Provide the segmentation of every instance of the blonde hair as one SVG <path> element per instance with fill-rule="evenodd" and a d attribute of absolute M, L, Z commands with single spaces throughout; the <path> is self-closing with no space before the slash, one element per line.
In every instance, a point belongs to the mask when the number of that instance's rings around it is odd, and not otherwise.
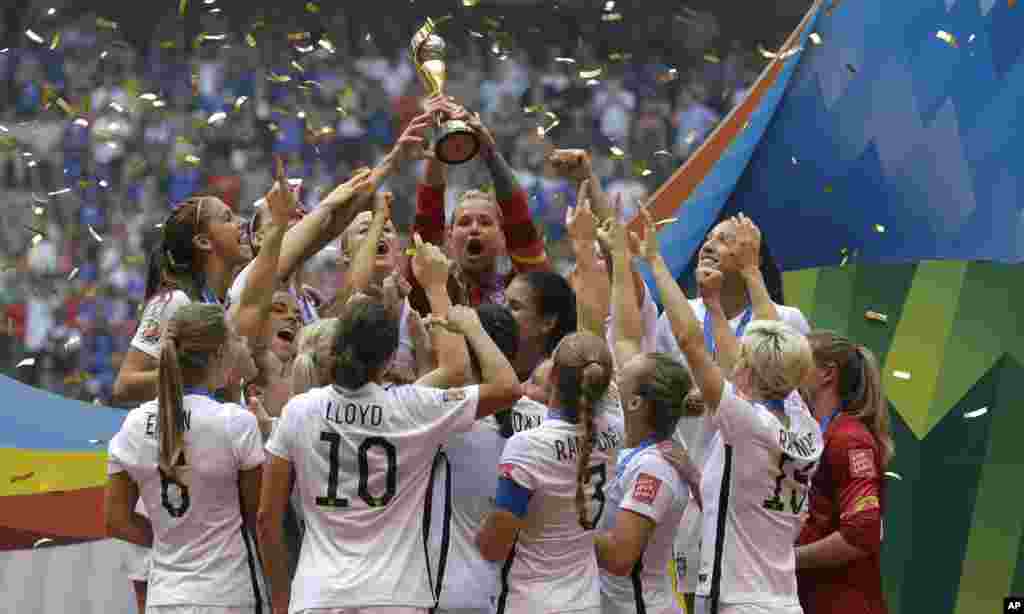
<path fill-rule="evenodd" d="M 752 392 L 767 400 L 783 400 L 803 382 L 813 366 L 813 359 L 809 343 L 805 337 L 787 324 L 779 321 L 758 320 L 751 323 L 740 340 L 739 356 L 735 368 L 736 372 L 745 369 L 749 370 Z"/>
<path fill-rule="evenodd" d="M 841 411 L 857 418 L 867 427 L 880 445 L 883 468 L 888 465 L 895 453 L 895 446 L 890 430 L 889 406 L 884 394 L 881 376 L 876 357 L 870 350 L 833 331 L 825 330 L 815 330 L 807 337 L 817 366 L 825 366 L 832 362 L 838 368 L 837 388 L 842 402 Z"/>
<path fill-rule="evenodd" d="M 554 350 L 552 372 L 555 377 L 555 387 L 559 400 L 565 408 L 576 412 L 578 423 L 583 429 L 578 457 L 575 503 L 579 523 L 584 530 L 594 530 L 594 525 L 587 516 L 584 490 L 590 479 L 589 464 L 594 442 L 594 405 L 607 393 L 613 372 L 611 355 L 604 340 L 590 332 L 578 332 L 565 337 Z"/>
<path fill-rule="evenodd" d="M 478 189 L 470 189 L 461 193 L 457 198 L 448 225 L 454 225 L 458 214 L 461 208 L 471 201 L 484 201 L 489 204 L 494 208 L 496 217 L 499 222 L 503 220 L 501 209 L 494 194 L 489 193 Z"/>
<path fill-rule="evenodd" d="M 305 326 L 300 330 L 296 341 L 297 353 L 292 365 L 291 397 L 300 394 L 309 390 L 327 384 L 320 381 L 318 376 L 317 353 L 318 347 L 323 340 L 328 339 L 332 341 L 338 330 L 339 320 L 335 318 L 326 318 Z"/>
<path fill-rule="evenodd" d="M 224 346 L 228 336 L 223 307 L 213 304 L 191 303 L 178 309 L 170 320 L 162 342 L 158 373 L 159 467 L 162 473 L 172 479 L 176 477 L 180 459 L 184 453 L 185 414 L 183 405 L 184 385 L 200 383 L 206 379 L 215 363 L 215 356 Z"/>

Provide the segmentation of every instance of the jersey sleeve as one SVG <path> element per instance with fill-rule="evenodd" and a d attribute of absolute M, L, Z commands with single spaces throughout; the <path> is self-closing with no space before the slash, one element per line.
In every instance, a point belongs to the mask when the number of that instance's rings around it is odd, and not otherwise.
<path fill-rule="evenodd" d="M 228 432 L 230 439 L 230 443 L 240 470 L 248 470 L 258 467 L 264 463 L 265 457 L 262 441 L 262 437 L 258 425 L 258 421 L 255 415 L 235 405 L 228 419 Z"/>
<path fill-rule="evenodd" d="M 713 415 L 711 421 L 713 426 L 721 432 L 725 443 L 732 445 L 750 443 L 761 434 L 762 421 L 756 407 L 750 402 L 740 397 L 737 393 L 733 384 L 726 380 L 718 409 Z"/>
<path fill-rule="evenodd" d="M 175 291 L 171 294 L 154 297 L 145 307 L 139 325 L 131 342 L 131 347 L 142 352 L 153 359 L 159 359 L 161 341 L 168 322 L 177 310 L 183 305 L 190 303 L 190 299 L 184 292 Z"/>
<path fill-rule="evenodd" d="M 139 443 L 136 439 L 136 431 L 135 424 L 138 420 L 141 410 L 135 409 L 127 415 L 120 429 L 109 442 L 108 450 L 107 476 L 127 471 L 130 466 L 138 465 Z"/>
<path fill-rule="evenodd" d="M 826 447 L 826 461 L 830 466 L 838 504 L 840 521 L 839 532 L 848 543 L 873 554 L 879 553 L 881 541 L 881 483 L 882 477 L 879 446 L 869 432 L 856 423 L 847 422 L 846 428 L 838 428 L 830 438 Z"/>
<path fill-rule="evenodd" d="M 675 505 L 676 492 L 673 486 L 678 481 L 674 469 L 649 454 L 633 467 L 624 478 L 623 498 L 620 504 L 620 509 L 628 510 L 643 516 L 658 524 Z"/>
<path fill-rule="evenodd" d="M 228 291 L 227 296 L 227 301 L 229 305 L 235 305 L 239 304 L 246 281 L 253 266 L 251 261 L 237 274 Z"/>
<path fill-rule="evenodd" d="M 293 443 L 299 428 L 298 421 L 299 407 L 306 395 L 300 395 L 289 400 L 282 409 L 281 414 L 270 438 L 265 447 L 266 451 L 275 456 L 288 461 L 293 461 Z"/>
<path fill-rule="evenodd" d="M 499 477 L 511 480 L 520 486 L 532 492 L 540 486 L 540 473 L 537 468 L 538 452 L 534 447 L 528 433 L 524 432 L 516 434 L 508 440 L 501 457 L 498 469 Z"/>
<path fill-rule="evenodd" d="M 810 326 L 805 316 L 799 308 L 788 306 L 779 306 L 780 318 L 787 324 L 805 336 L 810 333 Z"/>
<path fill-rule="evenodd" d="M 547 258 L 544 242 L 531 217 L 527 194 L 522 188 L 516 188 L 508 198 L 498 201 L 502 214 L 502 230 L 505 237 L 506 247 L 517 273 L 550 270 L 550 264 Z"/>
<path fill-rule="evenodd" d="M 642 286 L 639 290 L 644 293 L 640 312 L 642 331 L 642 336 L 640 344 L 640 351 L 644 353 L 657 352 L 667 353 L 671 350 L 662 350 L 660 346 L 665 343 L 658 340 L 659 330 L 659 319 L 657 307 L 652 298 L 651 293 L 645 281 L 640 277 Z M 605 338 L 609 348 L 614 350 L 614 326 L 616 316 L 614 302 L 609 307 L 609 314 L 606 320 Z"/>
<path fill-rule="evenodd" d="M 395 388 L 394 393 L 407 410 L 409 415 L 415 423 L 432 431 L 436 429 L 447 434 L 459 433 L 469 431 L 475 422 L 479 396 L 479 386 L 470 386 L 461 388 L 441 389 L 412 385 Z"/>

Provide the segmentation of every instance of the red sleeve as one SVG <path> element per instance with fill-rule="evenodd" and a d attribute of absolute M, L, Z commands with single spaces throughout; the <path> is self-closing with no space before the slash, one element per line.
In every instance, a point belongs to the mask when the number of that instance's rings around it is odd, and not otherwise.
<path fill-rule="evenodd" d="M 840 516 L 839 531 L 848 543 L 876 555 L 880 549 L 882 504 L 881 497 L 882 474 L 880 449 L 870 432 L 855 419 L 851 419 L 830 437 L 825 449 L 826 461 L 831 468 Z"/>
<path fill-rule="evenodd" d="M 417 196 L 416 209 L 413 228 L 413 233 L 419 233 L 424 241 L 440 246 L 444 245 L 444 215 L 445 209 L 444 202 L 445 188 L 432 186 L 420 183 L 417 187 Z"/>
<path fill-rule="evenodd" d="M 530 214 L 527 193 L 521 189 L 516 189 L 508 199 L 498 202 L 502 213 L 502 228 L 505 238 L 507 251 L 511 258 L 516 271 L 520 273 L 541 270 L 546 271 L 551 269 L 546 254 L 543 239 L 533 223 Z"/>

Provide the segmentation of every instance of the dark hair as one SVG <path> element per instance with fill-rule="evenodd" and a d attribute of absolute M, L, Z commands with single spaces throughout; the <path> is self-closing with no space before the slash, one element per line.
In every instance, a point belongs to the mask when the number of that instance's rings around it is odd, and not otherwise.
<path fill-rule="evenodd" d="M 643 357 L 652 363 L 650 370 L 636 387 L 636 394 L 652 405 L 651 422 L 655 432 L 655 438 L 660 441 L 670 438 L 673 434 L 679 419 L 691 409 L 691 393 L 694 387 L 692 376 L 687 368 L 667 354 L 659 353 L 646 353 Z"/>
<path fill-rule="evenodd" d="M 399 334 L 399 323 L 389 308 L 376 299 L 368 298 L 352 302 L 347 307 L 340 319 L 334 345 L 334 351 L 336 362 L 334 375 L 336 383 L 343 388 L 352 389 L 360 388 L 368 382 L 389 363 L 398 346 Z"/>
<path fill-rule="evenodd" d="M 579 332 L 567 336 L 555 351 L 553 358 L 553 369 L 558 399 L 565 409 L 576 413 L 579 423 L 583 428 L 578 456 L 576 497 L 575 501 L 580 525 L 586 530 L 593 530 L 594 526 L 586 512 L 584 488 L 590 480 L 589 464 L 594 442 L 594 406 L 606 393 L 610 384 L 613 370 L 611 356 L 606 341 L 590 332 Z"/>
<path fill-rule="evenodd" d="M 517 355 L 519 343 L 519 331 L 517 322 L 509 309 L 503 305 L 495 304 L 483 304 L 476 308 L 482 327 L 509 361 L 513 361 Z M 470 347 L 470 358 L 475 369 L 480 368 L 476 356 Z"/>
<path fill-rule="evenodd" d="M 159 242 L 151 253 L 147 267 L 147 275 L 145 299 L 147 301 L 163 290 L 175 289 L 182 290 L 194 300 L 198 299 L 200 291 L 204 284 L 201 268 L 202 263 L 197 259 L 193 240 L 202 230 L 204 220 L 197 221 L 198 209 L 203 202 L 212 197 L 196 196 L 188 199 L 179 205 L 163 223 Z"/>
<path fill-rule="evenodd" d="M 555 316 L 555 325 L 547 340 L 545 347 L 545 353 L 551 354 L 563 338 L 577 329 L 577 313 L 575 293 L 565 278 L 553 272 L 541 271 L 534 271 L 521 274 L 517 278 L 524 280 L 530 288 L 538 311 L 541 317 Z"/>

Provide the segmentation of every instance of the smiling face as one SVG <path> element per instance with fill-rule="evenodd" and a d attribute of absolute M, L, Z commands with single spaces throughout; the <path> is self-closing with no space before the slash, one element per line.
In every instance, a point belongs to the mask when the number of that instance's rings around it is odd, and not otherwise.
<path fill-rule="evenodd" d="M 713 268 L 725 273 L 738 271 L 738 264 L 736 258 L 736 246 L 734 222 L 727 220 L 716 225 L 708 235 L 700 250 L 698 265 Z"/>
<path fill-rule="evenodd" d="M 352 260 L 368 234 L 372 222 L 373 212 L 365 211 L 358 214 L 345 231 L 342 240 L 343 257 L 346 265 L 350 265 Z M 375 270 L 382 272 L 394 270 L 397 265 L 396 260 L 398 252 L 397 235 L 394 225 L 390 219 L 385 224 L 376 247 L 376 257 L 374 263 Z"/>
<path fill-rule="evenodd" d="M 273 297 L 269 321 L 271 338 L 270 343 L 270 350 L 283 362 L 288 362 L 294 357 L 296 350 L 296 337 L 301 326 L 301 316 L 299 306 L 295 298 L 286 292 L 276 291 Z"/>
<path fill-rule="evenodd" d="M 471 273 L 481 273 L 493 271 L 497 257 L 504 252 L 504 244 L 497 207 L 492 201 L 474 197 L 466 200 L 456 208 L 449 232 L 449 248 L 462 270 Z"/>
<path fill-rule="evenodd" d="M 247 262 L 246 252 L 242 244 L 243 232 L 243 220 L 218 198 L 208 197 L 201 200 L 196 208 L 197 216 L 199 220 L 199 233 L 194 240 L 198 247 L 209 255 L 219 258 L 230 266 L 234 266 Z"/>
<path fill-rule="evenodd" d="M 541 312 L 532 288 L 523 276 L 517 276 L 506 290 L 507 307 L 517 322 L 520 338 L 519 347 L 531 347 L 537 345 L 543 345 L 543 340 L 549 336 L 554 326 L 554 318 L 550 316 L 545 317 Z"/>

